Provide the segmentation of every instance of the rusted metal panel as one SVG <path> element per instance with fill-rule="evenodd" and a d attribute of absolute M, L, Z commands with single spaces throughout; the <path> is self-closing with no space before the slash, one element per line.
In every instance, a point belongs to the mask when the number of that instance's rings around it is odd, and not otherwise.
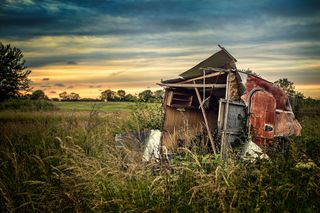
<path fill-rule="evenodd" d="M 276 101 L 276 108 L 279 109 L 283 110 L 287 110 L 291 109 L 289 107 L 288 97 L 284 91 L 280 88 L 265 80 L 258 77 L 252 76 L 248 76 L 246 83 L 245 82 L 246 93 L 244 96 L 243 99 L 247 99 L 246 98 L 245 96 L 249 94 L 254 88 L 261 88 L 268 92 L 272 94 Z"/>
<path fill-rule="evenodd" d="M 252 133 L 254 138 L 257 138 L 254 140 L 258 145 L 266 142 L 267 139 L 268 143 L 272 143 L 271 137 L 279 136 L 283 136 L 285 137 L 293 135 L 297 136 L 301 134 L 301 126 L 297 120 L 295 119 L 294 114 L 291 109 L 287 95 L 278 87 L 273 85 L 273 84 L 262 79 L 254 76 L 248 76 L 247 80 L 245 84 L 246 92 L 241 98 L 248 106 L 248 96 L 250 92 L 256 88 L 261 88 L 266 91 L 264 92 L 269 94 L 270 98 L 268 99 L 272 99 L 271 96 L 272 96 L 276 103 L 275 110 L 273 107 L 269 108 L 267 99 L 265 100 L 254 101 L 258 108 L 266 110 L 264 113 L 258 109 L 254 118 L 251 116 L 250 122 L 254 122 L 258 129 Z M 271 131 L 264 132 L 262 126 L 266 129 Z M 273 126 L 269 126 L 269 124 L 273 123 L 275 124 Z M 267 115 L 262 120 L 263 114 Z M 272 131 L 269 129 L 273 129 Z"/>
<path fill-rule="evenodd" d="M 278 136 L 290 136 L 294 135 L 297 136 L 301 135 L 301 130 L 302 128 L 298 121 L 295 118 L 293 113 L 292 112 L 284 111 L 277 110 L 276 114 L 275 131 L 275 135 Z"/>
<path fill-rule="evenodd" d="M 261 145 L 266 143 L 271 144 L 274 136 L 275 131 L 275 119 L 276 105 L 276 101 L 272 94 L 268 92 L 264 91 L 258 91 L 253 94 L 251 101 L 251 107 L 249 123 L 252 127 L 251 131 L 252 130 L 254 137 L 253 139 L 255 143 Z"/>

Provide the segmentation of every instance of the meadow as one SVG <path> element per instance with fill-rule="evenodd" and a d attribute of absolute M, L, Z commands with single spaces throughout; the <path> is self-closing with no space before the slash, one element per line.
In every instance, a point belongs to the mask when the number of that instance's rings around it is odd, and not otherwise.
<path fill-rule="evenodd" d="M 79 103 L 77 111 L 75 103 L 40 103 L 35 107 L 25 103 L 23 107 L 2 107 L 0 113 L 0 212 L 318 212 L 320 208 L 320 114 L 301 113 L 299 118 L 303 127 L 302 137 L 291 138 L 288 151 L 275 153 L 271 161 L 259 160 L 253 163 L 234 158 L 228 162 L 222 161 L 219 155 L 199 155 L 186 149 L 170 162 L 158 162 L 142 163 L 141 158 L 141 150 L 127 146 L 118 149 L 114 139 L 115 134 L 127 132 L 161 128 L 162 120 L 162 112 L 159 104 L 103 103 L 102 110 L 95 108 L 88 110 L 92 103 Z"/>
<path fill-rule="evenodd" d="M 60 110 L 67 111 L 90 111 L 94 109 L 96 110 L 108 112 L 113 111 L 127 111 L 132 109 L 135 105 L 135 103 L 129 102 L 83 102 L 79 101 L 71 102 L 65 102 L 57 101 L 52 103 L 60 109 Z"/>

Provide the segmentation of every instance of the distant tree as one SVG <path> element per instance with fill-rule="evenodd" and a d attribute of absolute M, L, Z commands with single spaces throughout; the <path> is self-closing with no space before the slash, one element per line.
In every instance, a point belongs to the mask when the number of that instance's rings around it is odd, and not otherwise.
<path fill-rule="evenodd" d="M 155 96 L 156 101 L 161 102 L 163 98 L 164 94 L 164 92 L 161 88 L 160 90 L 156 90 L 154 93 L 154 98 Z"/>
<path fill-rule="evenodd" d="M 114 101 L 116 96 L 116 93 L 113 91 L 109 89 L 106 90 L 102 92 L 101 93 L 100 99 L 104 101 Z"/>
<path fill-rule="evenodd" d="M 245 69 L 241 70 L 241 69 L 239 70 L 248 74 L 256 76 L 260 76 L 261 75 L 253 71 L 248 68 L 249 69 Z"/>
<path fill-rule="evenodd" d="M 48 100 L 48 98 L 45 94 L 44 91 L 40 90 L 37 90 L 33 91 L 30 97 L 30 99 L 35 100 Z"/>
<path fill-rule="evenodd" d="M 67 92 L 63 92 L 59 94 L 59 98 L 60 96 L 61 100 L 66 101 L 76 101 L 80 100 L 80 95 L 76 93 L 72 92 L 69 94 Z"/>
<path fill-rule="evenodd" d="M 80 100 L 80 95 L 76 93 L 72 92 L 67 96 L 68 98 L 68 100 L 72 101 L 76 101 Z"/>
<path fill-rule="evenodd" d="M 19 96 L 26 91 L 30 91 L 30 82 L 32 82 L 28 79 L 28 75 L 32 72 L 25 66 L 25 61 L 23 58 L 23 54 L 21 50 L 17 48 L 13 47 L 9 45 L 4 45 L 0 42 L 0 101 L 4 100 L 10 97 L 14 97 Z"/>
<path fill-rule="evenodd" d="M 118 98 L 119 96 L 120 101 L 123 101 L 125 97 L 126 93 L 124 90 L 118 90 L 117 92 Z"/>
<path fill-rule="evenodd" d="M 146 90 L 142 91 L 141 93 L 139 93 L 138 97 L 139 95 L 139 100 L 143 102 L 152 102 L 154 101 L 154 97 L 152 91 L 150 90 Z"/>
<path fill-rule="evenodd" d="M 51 98 L 51 101 L 59 101 L 59 99 L 57 98 Z"/>
<path fill-rule="evenodd" d="M 301 106 L 305 103 L 305 97 L 302 92 L 295 91 L 295 88 L 294 83 L 286 78 L 282 78 L 274 82 L 274 84 L 278 86 L 284 90 L 288 96 L 292 109 L 296 115 L 300 113 Z"/>
<path fill-rule="evenodd" d="M 67 92 L 63 91 L 65 92 L 60 93 L 59 96 L 61 100 L 66 100 L 67 98 Z"/>
<path fill-rule="evenodd" d="M 131 102 L 135 102 L 139 99 L 137 97 L 131 94 L 127 94 L 124 99 L 126 101 Z"/>
<path fill-rule="evenodd" d="M 281 78 L 283 79 L 280 79 L 274 82 L 274 84 L 275 84 L 284 90 L 289 97 L 294 97 L 292 96 L 296 95 L 294 84 L 294 83 L 290 81 L 286 78 Z"/>

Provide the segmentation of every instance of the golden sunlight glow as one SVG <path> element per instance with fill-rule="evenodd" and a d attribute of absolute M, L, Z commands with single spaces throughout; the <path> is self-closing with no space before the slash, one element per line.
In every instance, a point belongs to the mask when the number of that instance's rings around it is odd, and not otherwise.
<path fill-rule="evenodd" d="M 219 50 L 218 48 L 203 47 L 194 45 L 184 46 L 163 46 L 151 43 L 142 43 L 138 45 L 130 43 L 131 40 L 127 37 L 101 36 L 42 36 L 27 40 L 4 40 L 3 43 L 9 43 L 22 49 L 27 61 L 34 61 L 29 65 L 32 72 L 30 77 L 33 82 L 33 89 L 43 89 L 49 97 L 56 97 L 63 91 L 79 93 L 81 97 L 88 97 L 95 98 L 99 96 L 102 90 L 109 89 L 115 90 L 124 89 L 129 93 L 135 93 L 147 89 L 161 89 L 155 84 L 162 79 L 176 78 L 181 73 L 197 64 Z M 275 48 L 285 50 L 293 47 L 320 46 L 320 43 L 300 42 L 293 43 L 277 43 L 270 45 L 253 44 L 249 45 L 231 45 L 227 48 L 238 60 L 237 66 L 240 70 L 249 68 L 269 81 L 274 81 L 280 78 L 287 78 L 295 83 L 296 89 L 311 97 L 320 98 L 320 85 L 316 83 L 319 76 L 320 62 L 317 58 L 302 58 L 296 55 L 289 54 L 281 54 L 274 51 Z M 218 32 L 208 30 L 195 33 L 166 33 L 159 35 L 154 35 L 152 39 L 160 39 L 165 35 L 168 39 L 185 38 L 195 38 Z M 308 76 L 304 73 L 308 70 Z"/>

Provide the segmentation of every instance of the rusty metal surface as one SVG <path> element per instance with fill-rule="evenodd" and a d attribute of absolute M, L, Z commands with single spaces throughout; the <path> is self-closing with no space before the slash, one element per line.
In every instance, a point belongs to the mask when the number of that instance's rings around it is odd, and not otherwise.
<path fill-rule="evenodd" d="M 251 114 L 249 119 L 249 123 L 252 127 L 252 132 L 253 140 L 256 144 L 260 145 L 265 144 L 272 144 L 272 139 L 276 136 L 283 136 L 285 137 L 294 135 L 297 136 L 301 134 L 301 126 L 295 118 L 294 113 L 292 112 L 289 104 L 287 95 L 278 87 L 264 80 L 253 76 L 249 76 L 245 84 L 246 93 L 240 98 L 248 105 L 248 96 L 250 92 L 255 88 L 263 88 L 264 92 L 260 91 L 255 93 L 252 97 L 251 104 Z"/>
<path fill-rule="evenodd" d="M 248 76 L 247 80 L 245 84 L 246 92 L 246 94 L 249 94 L 252 89 L 255 88 L 259 87 L 272 94 L 276 101 L 276 108 L 278 109 L 285 110 L 289 110 L 288 106 L 288 97 L 284 91 L 280 88 L 276 86 L 269 82 L 257 77 L 253 76 Z"/>
<path fill-rule="evenodd" d="M 258 91 L 252 96 L 251 103 L 251 113 L 250 117 L 249 122 L 252 127 L 251 131 L 252 130 L 254 135 L 253 139 L 255 143 L 259 144 L 271 144 L 274 136 L 275 124 L 276 101 L 272 94 L 268 92 L 264 91 Z"/>
<path fill-rule="evenodd" d="M 275 135 L 278 136 L 293 136 L 291 135 L 300 136 L 301 134 L 301 130 L 302 128 L 300 124 L 295 118 L 293 113 L 284 111 L 277 111 L 276 114 L 275 131 Z"/>

